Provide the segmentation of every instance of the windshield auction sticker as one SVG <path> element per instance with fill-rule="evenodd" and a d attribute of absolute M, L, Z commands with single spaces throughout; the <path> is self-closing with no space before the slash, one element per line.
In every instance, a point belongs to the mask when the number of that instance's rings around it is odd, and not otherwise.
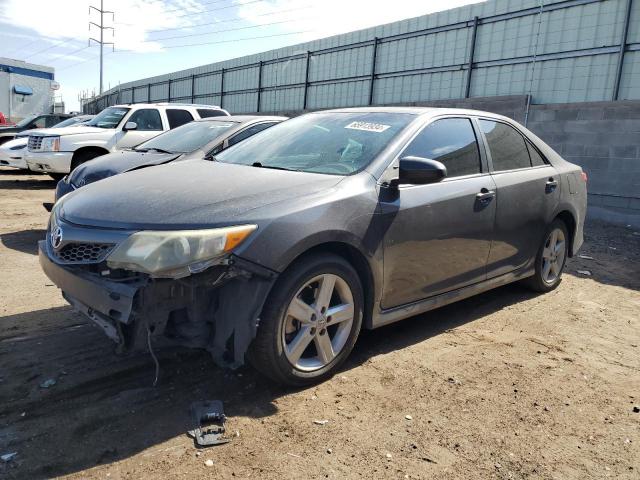
<path fill-rule="evenodd" d="M 344 128 L 365 131 L 380 133 L 390 128 L 390 125 L 387 125 L 375 123 L 357 121 L 351 123 Z"/>

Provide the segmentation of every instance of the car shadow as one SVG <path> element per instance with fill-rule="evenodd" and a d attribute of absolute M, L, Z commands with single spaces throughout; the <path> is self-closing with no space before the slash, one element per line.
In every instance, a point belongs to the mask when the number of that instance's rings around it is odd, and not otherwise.
<path fill-rule="evenodd" d="M 24 230 L 0 234 L 0 243 L 7 248 L 32 255 L 37 255 L 38 251 L 38 241 L 43 240 L 46 236 L 46 230 L 42 229 L 37 229 L 35 230 Z"/>
<path fill-rule="evenodd" d="M 148 352 L 122 357 L 114 355 L 113 345 L 98 329 L 88 324 L 67 307 L 50 309 L 0 317 L 0 328 L 18 328 L 11 336 L 0 337 L 0 360 L 3 366 L 0 394 L 0 437 L 9 438 L 8 448 L 20 456 L 7 467 L 14 476 L 23 478 L 60 476 L 78 472 L 94 466 L 124 459 L 177 436 L 182 436 L 190 428 L 189 407 L 193 401 L 218 399 L 224 402 L 230 430 L 236 417 L 263 418 L 278 413 L 277 398 L 296 390 L 280 387 L 262 377 L 248 366 L 234 372 L 215 367 L 209 354 L 203 351 L 175 348 L 157 350 L 160 366 L 160 381 L 156 387 L 152 386 L 155 375 L 154 363 Z M 510 285 L 375 331 L 364 331 L 351 356 L 340 371 L 348 372 L 373 357 L 418 343 L 461 325 L 472 322 L 506 306 L 531 298 L 534 294 L 517 285 Z M 57 383 L 47 389 L 39 386 L 49 378 Z M 219 448 L 222 455 L 234 443 Z M 38 326 L 30 332 L 29 325 Z"/>

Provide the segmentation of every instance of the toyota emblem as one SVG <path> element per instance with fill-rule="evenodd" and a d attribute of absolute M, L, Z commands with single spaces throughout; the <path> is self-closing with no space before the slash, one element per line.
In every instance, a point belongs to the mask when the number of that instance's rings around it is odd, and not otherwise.
<path fill-rule="evenodd" d="M 54 249 L 58 249 L 62 243 L 63 238 L 62 229 L 58 226 L 57 225 L 51 233 L 51 244 Z"/>

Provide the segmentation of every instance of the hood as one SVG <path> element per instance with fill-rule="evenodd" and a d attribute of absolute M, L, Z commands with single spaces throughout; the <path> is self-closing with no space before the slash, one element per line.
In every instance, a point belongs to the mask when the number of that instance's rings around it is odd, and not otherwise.
<path fill-rule="evenodd" d="M 38 132 L 44 135 L 51 136 L 78 135 L 76 134 L 91 134 L 108 132 L 112 135 L 115 129 L 107 129 L 89 126 L 78 126 L 74 128 L 63 127 L 55 128 L 49 128 L 44 131 Z"/>
<path fill-rule="evenodd" d="M 21 127 L 11 126 L 2 126 L 4 127 L 0 127 L 0 136 L 4 135 L 5 134 L 14 134 L 23 130 L 25 129 Z"/>
<path fill-rule="evenodd" d="M 79 187 L 131 170 L 149 166 L 159 165 L 174 160 L 182 154 L 169 154 L 153 152 L 141 152 L 130 150 L 125 150 L 101 156 L 88 162 L 84 163 L 79 166 L 70 174 L 69 179 L 74 186 Z"/>
<path fill-rule="evenodd" d="M 64 220 L 79 225 L 126 229 L 174 229 L 207 228 L 232 224 L 238 217 L 256 209 L 323 191 L 329 192 L 344 177 L 311 173 L 276 170 L 201 160 L 192 160 L 139 170 L 112 177 L 77 190 L 62 198 L 60 206 L 60 214 Z"/>

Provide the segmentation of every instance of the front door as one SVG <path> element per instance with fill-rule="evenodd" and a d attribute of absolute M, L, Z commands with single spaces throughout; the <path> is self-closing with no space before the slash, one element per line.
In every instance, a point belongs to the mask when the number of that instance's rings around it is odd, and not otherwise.
<path fill-rule="evenodd" d="M 487 267 L 489 278 L 512 272 L 524 267 L 531 266 L 543 239 L 547 226 L 559 200 L 560 188 L 559 176 L 554 168 L 548 164 L 535 147 L 523 137 L 521 133 L 508 124 L 481 118 L 478 122 L 486 141 L 493 170 L 492 175 L 496 185 L 496 201 L 497 209 L 494 235 Z"/>
<path fill-rule="evenodd" d="M 142 109 L 134 111 L 124 124 L 132 122 L 136 123 L 137 129 L 118 132 L 118 139 L 116 145 L 116 149 L 130 148 L 154 137 L 163 132 L 163 125 L 159 110 L 154 108 Z"/>
<path fill-rule="evenodd" d="M 494 198 L 495 186 L 486 166 L 482 162 L 475 131 L 469 118 L 444 118 L 433 121 L 415 137 L 399 157 L 414 156 L 441 161 L 447 168 L 447 178 L 436 184 L 400 186 L 395 208 L 383 207 L 393 217 L 384 238 L 384 281 L 382 307 L 386 309 L 414 302 L 484 280 L 486 276 L 486 262 L 489 254 L 496 208 Z"/>

